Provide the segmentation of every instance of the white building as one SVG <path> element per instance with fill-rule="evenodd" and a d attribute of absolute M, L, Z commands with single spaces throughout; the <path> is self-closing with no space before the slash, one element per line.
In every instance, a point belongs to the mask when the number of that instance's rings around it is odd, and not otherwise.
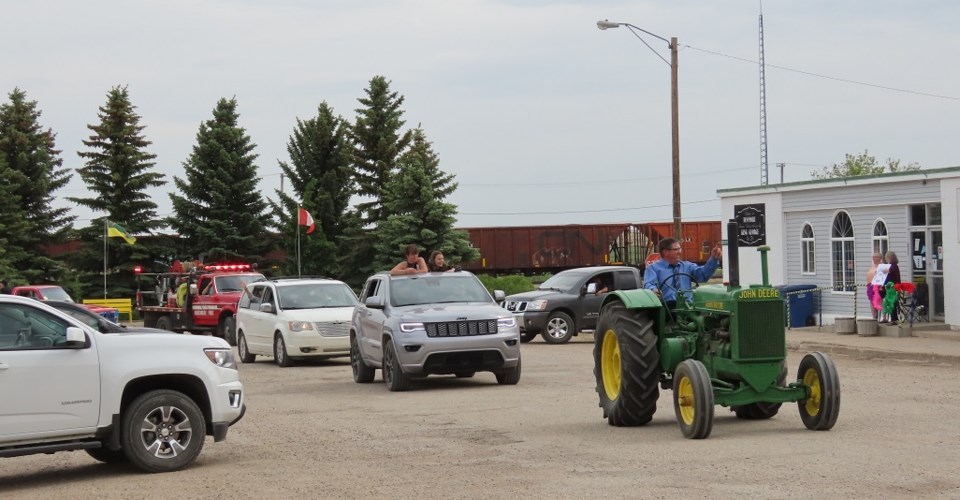
<path fill-rule="evenodd" d="M 831 289 L 821 292 L 821 306 L 825 325 L 838 316 L 871 317 L 864 287 L 873 252 L 891 250 L 898 255 L 902 279 L 926 288 L 928 293 L 928 313 L 932 321 L 942 321 L 960 330 L 960 258 L 960 167 L 946 168 L 719 190 L 722 220 L 734 219 L 738 212 L 751 228 L 740 240 L 766 236 L 764 241 L 756 240 L 740 250 L 740 277 L 743 284 L 761 283 L 760 256 L 755 247 L 764 243 L 772 248 L 768 256 L 770 284 L 801 285 L 808 284 Z"/>

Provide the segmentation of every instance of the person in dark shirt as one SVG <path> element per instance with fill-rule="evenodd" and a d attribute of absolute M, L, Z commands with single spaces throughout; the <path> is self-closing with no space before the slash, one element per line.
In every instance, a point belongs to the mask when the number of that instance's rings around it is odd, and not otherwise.
<path fill-rule="evenodd" d="M 415 244 L 411 244 L 406 247 L 406 256 L 405 260 L 397 264 L 390 272 L 391 275 L 400 275 L 424 273 L 428 272 L 427 262 L 419 255 L 419 247 Z"/>
<path fill-rule="evenodd" d="M 9 287 L 6 279 L 2 279 L 4 280 L 0 280 L 0 294 L 12 294 L 12 288 Z"/>
<path fill-rule="evenodd" d="M 899 284 L 901 281 L 901 276 L 898 264 L 898 259 L 895 253 L 889 250 L 885 255 L 885 259 L 889 267 L 886 278 L 884 282 L 884 289 L 887 283 Z M 899 302 L 896 302 L 890 316 L 889 321 L 885 324 L 897 324 L 899 312 Z M 885 295 L 887 291 L 880 292 Z"/>

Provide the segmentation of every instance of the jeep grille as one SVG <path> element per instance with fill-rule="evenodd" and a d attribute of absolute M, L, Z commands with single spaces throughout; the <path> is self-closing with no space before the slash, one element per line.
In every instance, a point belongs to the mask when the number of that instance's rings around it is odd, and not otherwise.
<path fill-rule="evenodd" d="M 496 334 L 498 331 L 496 318 L 489 320 L 458 321 L 448 322 L 425 323 L 425 327 L 428 337 L 445 337 L 468 336 Z"/>

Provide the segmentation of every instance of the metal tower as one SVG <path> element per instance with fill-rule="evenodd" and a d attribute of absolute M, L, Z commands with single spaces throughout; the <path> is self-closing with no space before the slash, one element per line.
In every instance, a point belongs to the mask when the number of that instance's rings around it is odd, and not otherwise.
<path fill-rule="evenodd" d="M 760 83 L 759 87 L 760 91 L 760 149 L 761 171 L 761 185 L 768 185 L 769 181 L 768 172 L 767 143 L 767 125 L 765 91 L 765 72 L 764 49 L 763 21 L 762 16 L 762 4 L 761 2 L 759 21 L 759 79 Z"/>

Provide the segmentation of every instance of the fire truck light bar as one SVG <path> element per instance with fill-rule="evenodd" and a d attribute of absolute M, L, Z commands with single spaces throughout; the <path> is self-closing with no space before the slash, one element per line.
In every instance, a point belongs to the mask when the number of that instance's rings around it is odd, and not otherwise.
<path fill-rule="evenodd" d="M 250 264 L 218 264 L 214 265 L 205 266 L 207 270 L 216 271 L 249 271 L 251 268 Z"/>

